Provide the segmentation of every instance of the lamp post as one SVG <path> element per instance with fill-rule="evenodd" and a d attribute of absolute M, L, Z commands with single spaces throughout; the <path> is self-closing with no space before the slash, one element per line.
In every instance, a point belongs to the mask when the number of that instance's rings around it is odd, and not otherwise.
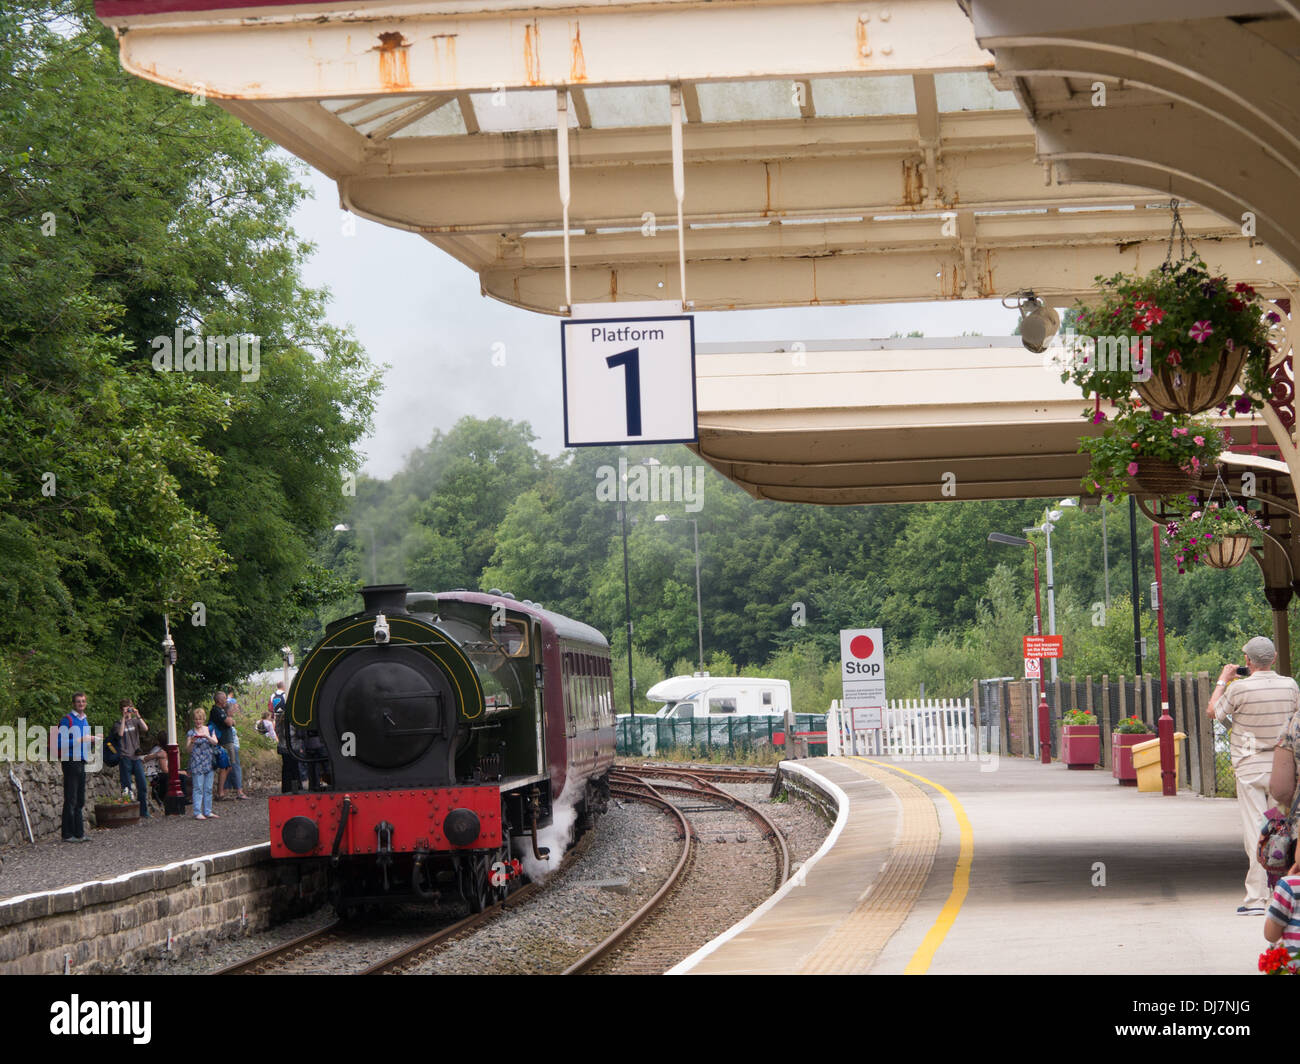
<path fill-rule="evenodd" d="M 1060 521 L 1065 508 L 1073 508 L 1078 505 L 1074 499 L 1065 499 L 1058 503 L 1058 509 L 1045 508 L 1043 524 L 1023 531 L 1043 531 L 1047 540 L 1046 549 L 1048 607 L 1048 634 L 1055 636 L 1054 579 L 1053 554 L 1051 540 L 1051 532 L 1056 522 Z M 1056 658 L 1051 658 L 1051 680 L 1054 685 L 1058 678 L 1058 666 Z"/>
<path fill-rule="evenodd" d="M 1175 767 L 1174 726 L 1169 710 L 1165 632 L 1160 540 L 1161 526 L 1153 523 L 1153 559 L 1156 578 L 1157 606 L 1157 625 L 1160 683 L 1161 711 L 1157 728 L 1162 777 L 1162 795 L 1167 796 L 1177 796 L 1177 783 Z"/>
<path fill-rule="evenodd" d="M 693 527 L 695 563 L 695 573 L 697 608 L 697 623 L 699 670 L 702 674 L 704 670 L 704 660 L 702 628 L 701 582 L 700 575 L 700 559 L 698 535 L 698 520 L 693 518 L 683 520 L 689 520 Z M 661 514 L 655 517 L 656 523 L 665 523 L 671 520 L 667 515 Z"/>
<path fill-rule="evenodd" d="M 1007 545 L 1029 547 L 1033 550 L 1034 590 L 1035 594 L 1035 635 L 1042 635 L 1041 600 L 1039 586 L 1039 573 L 1036 544 L 1026 538 L 1000 533 L 989 533 L 988 541 Z M 1045 698 L 1040 697 L 1039 678 L 1032 681 L 1032 693 L 1037 709 L 1034 719 L 1034 742 L 1042 751 L 1044 764 L 1050 760 L 1050 754 L 1042 747 L 1042 737 L 1046 735 L 1047 723 L 1047 707 Z M 1039 674 L 1041 679 L 1041 658 L 1040 660 Z"/>
<path fill-rule="evenodd" d="M 359 526 L 356 531 L 368 531 L 370 536 L 371 550 L 372 585 L 378 585 L 377 574 L 377 558 L 375 537 L 375 533 L 373 527 L 363 528 Z M 335 532 L 352 532 L 353 530 L 348 524 L 339 524 L 333 527 Z"/>
<path fill-rule="evenodd" d="M 166 750 L 168 769 L 168 788 L 164 803 L 164 813 L 170 815 L 185 814 L 185 800 L 180 778 L 180 764 L 175 711 L 174 665 L 177 659 L 176 648 L 169 629 L 169 618 L 164 614 L 165 635 L 162 644 L 165 682 L 167 743 Z"/>
<path fill-rule="evenodd" d="M 630 589 L 627 526 L 626 499 L 620 502 L 620 521 L 621 527 L 625 593 L 625 613 L 628 659 L 629 715 L 635 715 L 633 664 L 633 631 L 630 606 Z"/>
<path fill-rule="evenodd" d="M 620 494 L 620 519 L 622 538 L 625 594 L 625 611 L 628 657 L 629 714 L 635 715 L 634 691 L 635 687 L 633 664 L 633 628 L 630 603 L 630 587 L 628 545 L 627 540 L 628 519 L 626 510 L 627 488 L 627 472 L 622 473 L 623 488 Z M 646 467 L 654 467 L 661 464 L 655 457 L 647 457 L 639 463 Z"/>

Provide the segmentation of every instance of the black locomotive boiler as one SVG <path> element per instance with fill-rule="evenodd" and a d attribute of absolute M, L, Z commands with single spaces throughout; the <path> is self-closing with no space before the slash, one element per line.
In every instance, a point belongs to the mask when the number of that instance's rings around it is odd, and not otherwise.
<path fill-rule="evenodd" d="M 404 584 L 365 587 L 363 611 L 332 623 L 305 659 L 288 693 L 285 721 L 293 736 L 320 752 L 325 789 L 274 796 L 269 800 L 272 857 L 288 860 L 329 859 L 337 905 L 345 914 L 363 903 L 436 898 L 452 889 L 479 912 L 521 879 L 519 857 L 526 846 L 540 855 L 536 833 L 551 823 L 556 802 L 575 805 L 581 822 L 604 810 L 614 753 L 615 716 L 608 640 L 592 627 L 499 592 L 412 593 Z"/>

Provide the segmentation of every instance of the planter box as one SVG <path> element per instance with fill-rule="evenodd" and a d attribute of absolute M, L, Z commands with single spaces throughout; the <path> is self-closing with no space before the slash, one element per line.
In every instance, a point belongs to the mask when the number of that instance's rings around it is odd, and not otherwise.
<path fill-rule="evenodd" d="M 1133 763 L 1132 748 L 1136 745 L 1149 741 L 1152 737 L 1152 733 L 1125 733 L 1113 732 L 1112 737 L 1112 775 L 1122 785 L 1137 786 L 1137 774 Z"/>
<path fill-rule="evenodd" d="M 1061 759 L 1069 769 L 1091 770 L 1096 767 L 1100 757 L 1100 725 L 1062 725 Z"/>
<path fill-rule="evenodd" d="M 1160 793 L 1164 790 L 1160 759 L 1159 738 L 1155 737 L 1133 747 L 1133 759 L 1136 770 L 1138 791 Z M 1180 770 L 1182 745 L 1186 738 L 1185 732 L 1174 732 L 1175 774 L 1175 791 Z"/>
<path fill-rule="evenodd" d="M 134 802 L 129 804 L 108 804 L 96 803 L 94 807 L 96 819 L 96 823 L 99 828 L 113 828 L 131 825 L 137 823 L 140 818 L 139 804 Z"/>

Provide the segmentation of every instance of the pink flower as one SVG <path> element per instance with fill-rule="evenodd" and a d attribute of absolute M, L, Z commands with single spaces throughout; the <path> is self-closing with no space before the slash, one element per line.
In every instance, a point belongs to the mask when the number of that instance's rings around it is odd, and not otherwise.
<path fill-rule="evenodd" d="M 1135 475 L 1138 471 L 1138 462 L 1130 462 L 1127 466 L 1127 472 L 1129 476 Z"/>
<path fill-rule="evenodd" d="M 1193 438 L 1193 442 L 1198 446 L 1205 446 L 1205 441 L 1204 437 L 1199 435 Z"/>
<path fill-rule="evenodd" d="M 1105 413 L 1097 409 L 1092 418 L 1092 422 L 1095 424 L 1101 423 L 1107 420 Z"/>
<path fill-rule="evenodd" d="M 1171 437 L 1186 436 L 1189 430 L 1184 427 L 1177 427 L 1172 430 Z"/>
<path fill-rule="evenodd" d="M 1209 320 L 1198 320 L 1189 331 L 1189 335 L 1198 342 L 1204 342 L 1213 332 L 1213 328 Z"/>

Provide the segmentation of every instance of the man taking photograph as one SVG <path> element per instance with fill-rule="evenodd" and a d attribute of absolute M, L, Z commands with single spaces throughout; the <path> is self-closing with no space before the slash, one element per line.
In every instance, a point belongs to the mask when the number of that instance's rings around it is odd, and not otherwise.
<path fill-rule="evenodd" d="M 1208 718 L 1230 724 L 1230 748 L 1248 866 L 1245 882 L 1246 898 L 1236 913 L 1244 915 L 1264 915 L 1270 896 L 1266 873 L 1256 858 L 1259 832 L 1268 803 L 1268 785 L 1276 742 L 1291 717 L 1300 709 L 1300 689 L 1293 678 L 1279 675 L 1272 668 L 1277 653 L 1272 641 L 1260 635 L 1249 640 L 1243 648 L 1245 666 L 1225 665 L 1206 710 Z"/>

